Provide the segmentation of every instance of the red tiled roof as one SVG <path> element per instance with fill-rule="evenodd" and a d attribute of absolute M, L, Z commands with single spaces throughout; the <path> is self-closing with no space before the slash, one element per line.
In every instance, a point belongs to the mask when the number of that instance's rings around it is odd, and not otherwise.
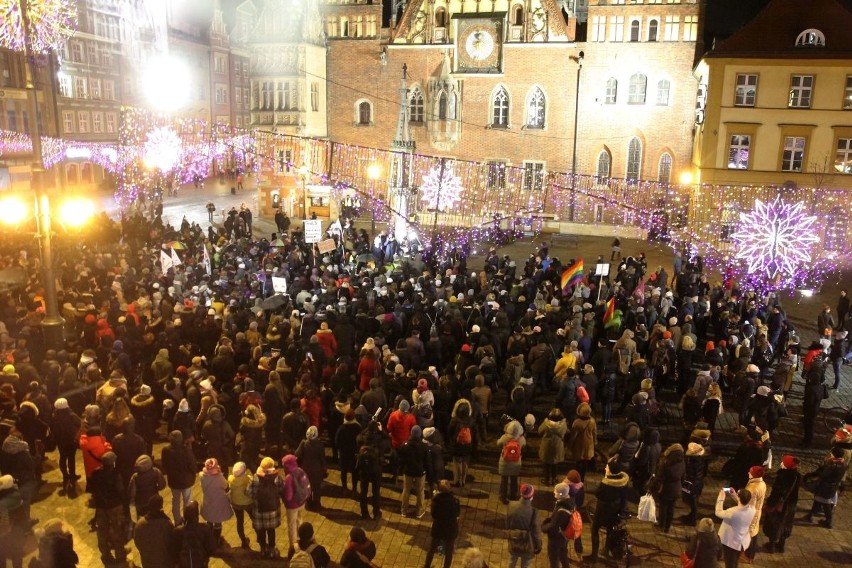
<path fill-rule="evenodd" d="M 832 59 L 852 58 L 852 12 L 837 0 L 772 0 L 761 12 L 741 29 L 707 53 L 704 57 L 750 57 L 773 58 Z M 795 47 L 796 39 L 800 33 L 809 28 L 815 28 L 825 35 L 825 47 Z"/>

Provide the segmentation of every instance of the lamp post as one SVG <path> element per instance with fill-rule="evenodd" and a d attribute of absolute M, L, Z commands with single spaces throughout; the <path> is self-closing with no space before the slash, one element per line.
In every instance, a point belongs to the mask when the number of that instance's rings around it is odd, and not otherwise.
<path fill-rule="evenodd" d="M 584 58 L 584 52 L 580 51 L 577 56 L 572 56 L 571 59 L 577 62 L 574 117 L 572 151 L 572 163 L 571 172 L 572 176 L 571 193 L 569 208 L 569 221 L 573 223 L 575 212 L 576 190 L 577 160 L 577 146 L 578 128 L 579 110 L 580 88 L 581 75 Z"/>

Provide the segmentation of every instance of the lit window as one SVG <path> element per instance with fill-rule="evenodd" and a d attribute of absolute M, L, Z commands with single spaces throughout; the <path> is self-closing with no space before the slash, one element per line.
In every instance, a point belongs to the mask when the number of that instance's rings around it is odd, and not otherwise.
<path fill-rule="evenodd" d="M 617 99 L 617 80 L 612 77 L 607 80 L 606 87 L 605 100 L 605 104 L 615 104 Z"/>
<path fill-rule="evenodd" d="M 784 138 L 784 147 L 782 157 L 782 171 L 793 172 L 802 172 L 802 167 L 806 141 L 804 137 L 788 136 Z"/>
<path fill-rule="evenodd" d="M 825 47 L 825 37 L 823 33 L 816 29 L 810 28 L 800 33 L 797 37 L 795 44 L 798 47 Z"/>
<path fill-rule="evenodd" d="M 670 15 L 665 17 L 665 28 L 664 26 L 665 41 L 679 41 L 679 16 L 672 16 Z"/>
<path fill-rule="evenodd" d="M 99 112 L 92 112 L 92 129 L 93 133 L 103 133 L 103 113 Z"/>
<path fill-rule="evenodd" d="M 837 144 L 837 150 L 835 160 L 835 169 L 838 173 L 847 174 L 852 174 L 852 138 L 839 138 Z"/>
<path fill-rule="evenodd" d="M 546 100 L 543 92 L 540 88 L 536 87 L 531 94 L 528 100 L 527 109 L 527 119 L 526 124 L 528 128 L 542 129 L 545 125 Z"/>
<path fill-rule="evenodd" d="M 611 174 L 611 155 L 606 149 L 599 154 L 597 162 L 597 169 L 596 171 L 597 183 L 601 184 L 606 183 Z"/>
<path fill-rule="evenodd" d="M 617 16 L 612 18 L 611 33 L 611 40 L 615 42 L 624 42 L 624 32 L 625 18 L 622 16 Z"/>
<path fill-rule="evenodd" d="M 71 58 L 72 62 L 79 63 L 83 63 L 83 54 L 82 45 L 78 42 L 71 42 Z"/>
<path fill-rule="evenodd" d="M 641 141 L 634 136 L 629 143 L 628 148 L 626 178 L 629 180 L 640 180 L 642 159 L 642 146 Z"/>
<path fill-rule="evenodd" d="M 810 75 L 792 75 L 788 106 L 791 108 L 810 108 L 811 104 L 812 94 L 814 82 L 814 76 Z"/>
<path fill-rule="evenodd" d="M 111 101 L 116 101 L 115 90 L 115 86 L 114 81 L 110 80 L 104 80 L 103 87 L 103 94 L 104 100 Z"/>
<path fill-rule="evenodd" d="M 87 83 L 85 78 L 77 77 L 75 80 L 75 89 L 77 98 L 87 98 L 88 94 Z"/>
<path fill-rule="evenodd" d="M 105 117 L 106 127 L 106 133 L 116 133 L 116 122 L 117 122 L 115 113 L 107 113 Z"/>
<path fill-rule="evenodd" d="M 592 29 L 591 42 L 606 42 L 606 16 L 593 16 L 591 27 Z"/>
<path fill-rule="evenodd" d="M 737 74 L 736 79 L 735 106 L 746 106 L 751 107 L 755 106 L 758 81 L 758 76 L 755 74 Z"/>
<path fill-rule="evenodd" d="M 509 95 L 505 88 L 501 87 L 494 96 L 492 107 L 492 127 L 503 128 L 508 128 L 509 124 Z"/>
<path fill-rule="evenodd" d="M 684 16 L 684 30 L 683 41 L 688 41 L 693 42 L 697 40 L 698 22 L 698 16 L 692 15 L 694 16 Z"/>
<path fill-rule="evenodd" d="M 750 153 L 750 145 L 751 135 L 732 135 L 730 139 L 728 169 L 748 169 Z"/>
<path fill-rule="evenodd" d="M 81 133 L 89 133 L 90 113 L 82 111 L 78 113 L 78 131 Z"/>
<path fill-rule="evenodd" d="M 74 111 L 62 111 L 63 123 L 63 129 L 64 133 L 74 133 Z"/>
<path fill-rule="evenodd" d="M 660 159 L 658 173 L 658 182 L 662 184 L 666 184 L 670 183 L 672 167 L 672 157 L 669 153 L 664 153 Z"/>
<path fill-rule="evenodd" d="M 529 191 L 533 190 L 538 191 L 542 191 L 544 186 L 544 162 L 536 161 L 524 161 L 524 190 Z"/>
<path fill-rule="evenodd" d="M 506 162 L 502 160 L 487 160 L 487 185 L 488 189 L 496 189 L 500 190 L 505 189 L 506 183 Z"/>
<path fill-rule="evenodd" d="M 70 76 L 63 74 L 59 74 L 58 79 L 60 96 L 65 97 L 72 97 L 72 80 Z"/>
<path fill-rule="evenodd" d="M 846 79 L 843 104 L 843 109 L 848 110 L 852 109 L 852 76 L 847 76 Z"/>
<path fill-rule="evenodd" d="M 415 123 L 422 123 L 424 120 L 424 98 L 422 92 L 419 88 L 415 87 L 412 92 L 409 98 L 410 120 Z"/>
<path fill-rule="evenodd" d="M 647 77 L 642 74 L 638 73 L 631 76 L 629 84 L 628 103 L 631 104 L 644 104 L 646 100 Z"/>
<path fill-rule="evenodd" d="M 663 80 L 658 81 L 657 88 L 657 99 L 656 104 L 662 106 L 667 106 L 669 103 L 670 92 L 671 86 L 670 81 L 666 79 L 661 79 Z"/>

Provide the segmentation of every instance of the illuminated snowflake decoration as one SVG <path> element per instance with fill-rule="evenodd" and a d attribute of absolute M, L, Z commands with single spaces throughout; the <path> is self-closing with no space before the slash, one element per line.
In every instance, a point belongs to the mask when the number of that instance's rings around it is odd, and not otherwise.
<path fill-rule="evenodd" d="M 816 217 L 806 215 L 803 210 L 805 204 L 801 202 L 793 204 L 785 203 L 780 195 L 773 201 L 767 204 L 756 198 L 753 212 L 740 214 L 740 225 L 738 230 L 732 237 L 737 247 L 736 258 L 745 261 L 749 274 L 765 278 L 769 287 L 784 287 L 792 283 L 798 275 L 811 269 L 811 247 L 820 240 L 815 228 Z"/>
<path fill-rule="evenodd" d="M 30 23 L 30 48 L 34 54 L 40 54 L 59 48 L 64 41 L 73 34 L 76 28 L 76 3 L 72 0 L 29 0 L 27 4 Z M 0 0 L 0 47 L 20 52 L 25 51 L 24 26 L 19 0 Z"/>
<path fill-rule="evenodd" d="M 166 172 L 172 169 L 176 166 L 181 154 L 181 141 L 177 133 L 172 129 L 165 127 L 161 127 L 153 130 L 148 134 L 144 148 L 144 162 L 147 167 L 157 169 Z"/>
<path fill-rule="evenodd" d="M 426 203 L 428 208 L 434 210 L 445 211 L 453 208 L 460 199 L 463 188 L 460 178 L 454 174 L 452 170 L 449 166 L 445 166 L 442 177 L 440 166 L 436 166 L 424 177 L 421 187 L 422 200 Z"/>

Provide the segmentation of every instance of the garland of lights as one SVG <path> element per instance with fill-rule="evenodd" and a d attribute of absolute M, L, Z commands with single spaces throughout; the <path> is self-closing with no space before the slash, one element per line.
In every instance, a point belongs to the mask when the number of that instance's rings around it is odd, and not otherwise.
<path fill-rule="evenodd" d="M 76 31 L 77 17 L 76 3 L 72 0 L 27 0 L 27 11 L 30 25 L 29 36 L 32 55 L 46 53 L 59 47 Z M 0 0 L 0 47 L 19 52 L 26 51 L 23 16 L 19 0 Z"/>

